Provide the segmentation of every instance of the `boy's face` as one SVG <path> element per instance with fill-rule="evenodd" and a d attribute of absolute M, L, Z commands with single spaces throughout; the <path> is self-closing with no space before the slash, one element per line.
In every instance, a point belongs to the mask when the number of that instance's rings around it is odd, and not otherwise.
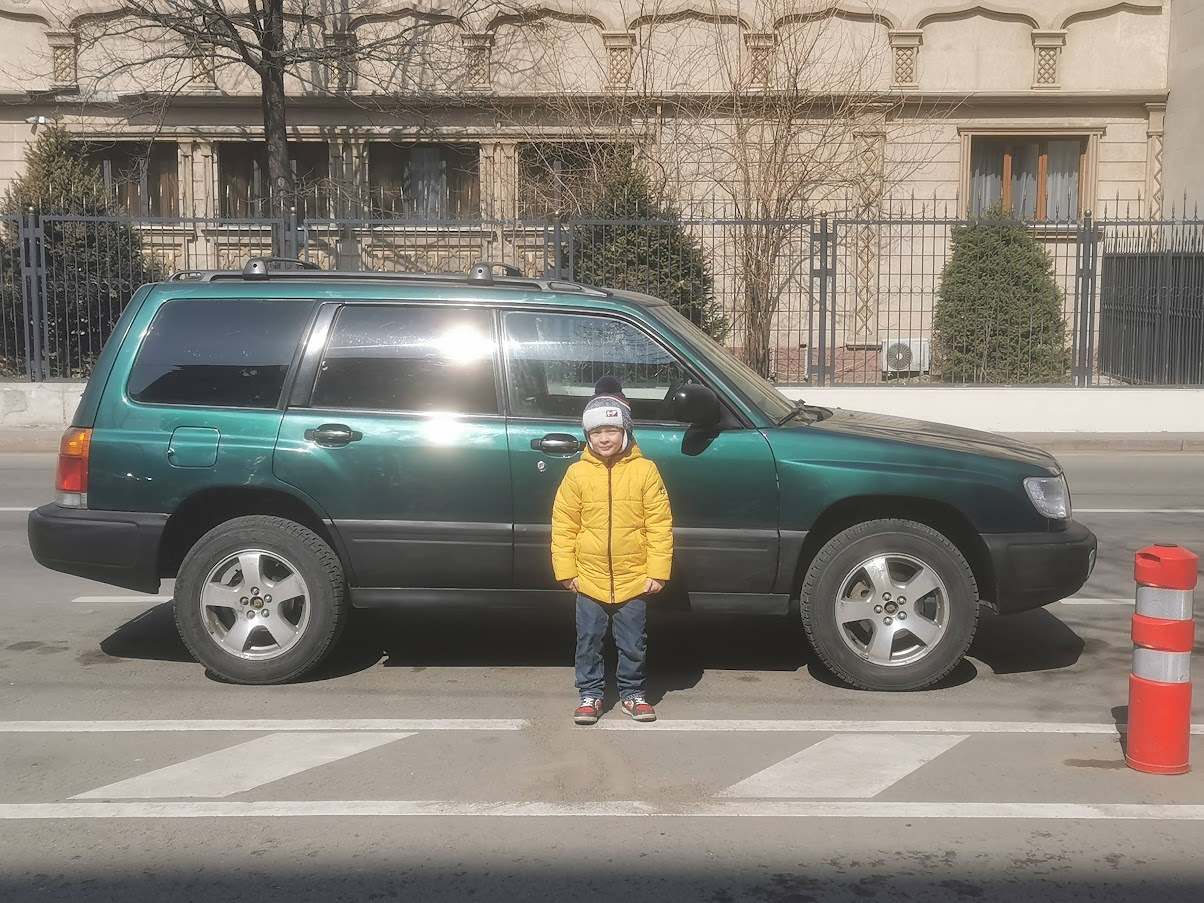
<path fill-rule="evenodd" d="M 624 436 L 624 430 L 616 427 L 607 426 L 594 429 L 587 434 L 593 451 L 601 457 L 608 458 L 618 453 L 622 447 Z"/>

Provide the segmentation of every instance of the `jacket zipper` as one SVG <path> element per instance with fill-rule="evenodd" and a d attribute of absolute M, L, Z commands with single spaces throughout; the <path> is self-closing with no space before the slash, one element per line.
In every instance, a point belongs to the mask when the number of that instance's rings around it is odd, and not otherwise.
<path fill-rule="evenodd" d="M 611 593 L 611 603 L 615 603 L 615 584 L 613 564 L 613 466 L 608 463 L 607 467 L 608 475 L 608 565 Z"/>

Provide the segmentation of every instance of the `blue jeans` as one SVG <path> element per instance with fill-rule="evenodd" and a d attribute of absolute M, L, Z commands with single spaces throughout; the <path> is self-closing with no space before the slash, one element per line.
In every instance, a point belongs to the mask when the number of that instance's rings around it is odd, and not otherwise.
<path fill-rule="evenodd" d="M 621 700 L 644 695 L 646 648 L 646 601 L 640 597 L 614 606 L 598 602 L 587 596 L 579 594 L 576 601 L 576 685 L 581 697 L 602 698 L 605 680 L 603 645 L 609 624 L 612 631 L 618 653 L 616 674 Z"/>

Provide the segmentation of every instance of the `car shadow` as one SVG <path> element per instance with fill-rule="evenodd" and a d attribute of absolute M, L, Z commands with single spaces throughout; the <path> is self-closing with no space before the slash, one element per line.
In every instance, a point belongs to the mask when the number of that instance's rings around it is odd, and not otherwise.
<path fill-rule="evenodd" d="M 575 631 L 571 605 L 540 610 L 478 611 L 459 609 L 353 610 L 342 638 L 326 661 L 303 678 L 303 683 L 334 680 L 374 668 L 480 667 L 572 667 Z M 814 680 L 833 687 L 845 687 L 811 651 L 797 617 L 702 614 L 654 609 L 649 616 L 648 699 L 655 704 L 670 693 L 695 688 L 708 670 L 743 672 L 755 683 L 755 672 L 806 670 Z M 981 662 L 998 675 L 1054 672 L 1075 665 L 1090 646 L 1069 627 L 1045 609 L 1001 617 L 985 611 L 967 658 L 932 689 L 954 688 L 975 680 L 980 672 L 971 659 Z M 187 663 L 194 661 L 176 631 L 171 602 L 155 605 L 119 627 L 99 644 L 103 654 L 115 658 Z M 607 640 L 607 674 L 614 675 L 615 649 Z M 617 698 L 610 687 L 606 703 Z"/>
<path fill-rule="evenodd" d="M 1026 612 L 1003 616 L 984 610 L 980 618 L 980 625 L 967 655 L 990 667 L 996 675 L 1047 673 L 1058 671 L 1076 665 L 1089 645 L 1067 625 L 1046 609 L 1036 609 Z"/>
<path fill-rule="evenodd" d="M 336 652 L 306 679 L 327 680 L 375 667 L 540 667 L 573 668 L 576 629 L 571 606 L 538 612 L 522 611 L 498 612 L 356 611 Z M 796 671 L 808 665 L 811 655 L 798 622 L 778 617 L 700 615 L 671 611 L 654 611 L 649 614 L 648 632 L 649 656 L 646 675 L 647 698 L 655 705 L 670 693 L 696 687 L 708 669 L 745 672 L 769 671 Z M 613 683 L 616 649 L 608 637 L 604 652 L 611 681 L 604 699 L 604 708 L 618 699 Z"/>
<path fill-rule="evenodd" d="M 175 625 L 173 603 L 169 601 L 155 605 L 119 627 L 100 643 L 100 649 L 105 655 L 119 659 L 154 660 L 169 662 L 194 662 L 193 658 L 180 637 Z"/>

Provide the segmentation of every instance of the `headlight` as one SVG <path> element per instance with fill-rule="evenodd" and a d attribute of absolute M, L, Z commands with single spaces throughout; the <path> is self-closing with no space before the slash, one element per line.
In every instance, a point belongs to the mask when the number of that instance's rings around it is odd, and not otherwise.
<path fill-rule="evenodd" d="M 1044 516 L 1051 519 L 1063 520 L 1071 518 L 1071 504 L 1069 492 L 1064 476 L 1055 477 L 1032 477 L 1024 480 L 1025 489 L 1035 508 Z"/>

